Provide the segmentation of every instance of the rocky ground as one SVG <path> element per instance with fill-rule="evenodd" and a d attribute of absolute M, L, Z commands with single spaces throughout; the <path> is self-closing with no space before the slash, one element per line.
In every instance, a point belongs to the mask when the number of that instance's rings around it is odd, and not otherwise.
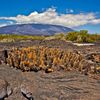
<path fill-rule="evenodd" d="M 73 72 L 75 71 L 69 72 L 62 72 L 64 71 L 57 72 L 53 72 L 48 74 L 40 71 L 41 72 L 24 72 L 24 73 L 19 70 L 13 69 L 7 66 L 3 65 L 1 65 L 0 68 L 0 78 L 7 80 L 10 84 L 13 89 L 13 93 L 5 100 L 27 100 L 21 93 L 20 89 L 21 83 L 25 82 L 29 82 L 30 84 L 28 86 L 33 95 L 34 99 L 35 100 L 100 100 L 100 80 L 94 79 L 87 76 L 83 75 L 78 72 Z"/>
<path fill-rule="evenodd" d="M 20 41 L 8 43 L 0 43 L 0 50 L 5 49 L 11 49 L 13 47 L 22 47 L 37 46 L 42 46 L 53 47 L 65 49 L 67 48 L 70 49 L 78 50 L 85 54 L 85 53 L 96 52 L 100 52 L 100 42 L 96 43 L 94 44 L 96 45 L 86 46 L 79 46 L 79 47 L 74 45 L 70 42 L 68 42 L 61 40 L 35 40 L 33 41 Z"/>
<path fill-rule="evenodd" d="M 23 72 L 14 68 L 10 68 L 9 66 L 5 64 L 1 64 L 0 67 L 0 79 L 5 79 L 9 83 L 11 88 L 13 89 L 13 93 L 4 100 L 28 100 L 22 95 L 21 90 L 21 84 L 26 84 L 25 86 L 27 90 L 31 92 L 34 99 L 35 100 L 100 100 L 100 74 L 96 75 L 92 75 L 88 76 L 84 75 L 79 72 L 75 71 L 69 71 L 71 72 L 65 71 L 57 71 L 50 73 L 45 73 L 44 71 L 34 72 Z M 85 55 L 96 52 L 97 53 L 99 53 L 100 51 L 100 45 L 99 43 L 93 46 L 88 46 L 78 47 L 73 45 L 72 43 L 68 42 L 55 40 L 51 40 L 39 41 L 35 40 L 35 41 L 22 42 L 10 43 L 0 43 L 0 48 L 1 52 L 3 49 L 11 49 L 13 46 L 18 47 L 36 46 L 42 45 L 44 46 L 61 48 L 63 49 L 65 48 L 77 50 Z"/>

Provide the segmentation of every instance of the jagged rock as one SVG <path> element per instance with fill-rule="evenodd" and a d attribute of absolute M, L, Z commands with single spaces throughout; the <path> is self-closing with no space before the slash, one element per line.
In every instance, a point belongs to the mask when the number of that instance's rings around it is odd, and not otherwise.
<path fill-rule="evenodd" d="M 2 79 L 0 79 L 0 100 L 4 100 L 5 97 L 7 97 L 12 94 L 12 89 L 10 87 L 9 83 L 6 81 Z"/>
<path fill-rule="evenodd" d="M 48 68 L 44 71 L 47 73 L 50 73 L 54 71 L 52 70 L 54 69 Z"/>
<path fill-rule="evenodd" d="M 5 63 L 7 64 L 8 52 L 8 50 L 4 49 L 6 50 L 0 50 L 0 64 Z"/>
<path fill-rule="evenodd" d="M 90 53 L 92 54 L 87 54 L 86 57 L 86 59 L 91 60 L 94 62 L 100 63 L 100 53 Z"/>
<path fill-rule="evenodd" d="M 94 56 L 93 54 L 94 61 L 99 63 L 100 61 L 100 54 L 95 54 Z"/>
<path fill-rule="evenodd" d="M 29 100 L 34 100 L 34 98 L 32 92 L 32 84 L 29 82 L 24 81 L 24 83 L 23 81 L 20 88 L 22 95 L 23 93 L 23 96 Z"/>

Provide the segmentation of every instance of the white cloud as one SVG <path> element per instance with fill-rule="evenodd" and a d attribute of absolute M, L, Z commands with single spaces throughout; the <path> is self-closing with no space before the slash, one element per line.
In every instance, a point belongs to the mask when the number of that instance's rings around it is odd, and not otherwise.
<path fill-rule="evenodd" d="M 66 9 L 66 13 L 73 13 L 75 11 L 72 9 Z"/>
<path fill-rule="evenodd" d="M 0 24 L 0 27 L 7 26 L 7 24 Z"/>
<path fill-rule="evenodd" d="M 73 13 L 75 11 L 71 9 L 70 8 L 70 12 Z"/>
<path fill-rule="evenodd" d="M 5 22 L 1 23 L 0 22 L 0 27 L 1 27 L 14 24 L 14 22 L 12 21 L 7 21 L 4 23 Z"/>
<path fill-rule="evenodd" d="M 93 24 L 100 24 L 100 19 L 95 19 L 90 22 Z"/>
<path fill-rule="evenodd" d="M 36 23 L 49 24 L 60 25 L 70 27 L 77 27 L 82 25 L 89 24 L 89 23 L 92 24 L 98 24 L 100 23 L 100 19 L 96 19 L 96 17 L 94 13 L 90 13 L 84 14 L 85 13 L 75 14 L 59 14 L 57 13 L 55 8 L 50 8 L 45 11 L 41 13 L 39 13 L 35 11 L 28 15 L 29 16 L 23 15 L 19 15 L 15 17 L 0 17 L 1 20 L 9 20 L 16 21 L 16 24 L 21 24 L 32 23 Z M 70 10 L 70 12 L 73 12 L 73 10 Z"/>

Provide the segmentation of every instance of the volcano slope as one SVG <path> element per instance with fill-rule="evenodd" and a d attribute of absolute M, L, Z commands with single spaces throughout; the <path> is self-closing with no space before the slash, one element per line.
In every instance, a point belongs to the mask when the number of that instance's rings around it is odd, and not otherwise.
<path fill-rule="evenodd" d="M 100 98 L 100 94 L 99 96 L 100 90 L 100 74 L 88 75 L 81 74 L 79 71 L 72 70 L 70 71 L 61 70 L 52 72 L 53 73 L 45 73 L 44 71 L 34 72 L 33 71 L 29 72 L 22 72 L 21 70 L 14 68 L 8 67 L 10 66 L 3 63 L 0 66 L 0 78 L 3 79 L 4 79 L 9 82 L 10 85 L 13 90 L 13 93 L 5 100 L 28 100 L 21 94 L 20 87 L 23 82 L 30 83 L 28 86 L 32 93 L 34 100 L 99 100 Z M 41 46 L 66 49 L 71 49 L 76 50 L 84 55 L 87 55 L 93 53 L 99 53 L 100 47 L 99 43 L 93 46 L 87 46 L 79 47 L 75 46 L 71 43 L 60 40 L 48 40 L 42 41 L 34 40 L 36 41 L 24 42 L 6 43 L 0 43 L 0 47 L 1 51 L 6 48 L 8 50 L 9 50 L 13 47 L 22 47 L 37 46 Z"/>

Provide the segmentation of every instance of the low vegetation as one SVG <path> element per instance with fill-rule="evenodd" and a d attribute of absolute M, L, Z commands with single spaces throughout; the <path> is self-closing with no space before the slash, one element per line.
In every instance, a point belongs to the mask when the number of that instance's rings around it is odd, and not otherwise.
<path fill-rule="evenodd" d="M 58 39 L 70 41 L 74 42 L 83 43 L 90 43 L 100 41 L 100 34 L 89 34 L 87 30 L 79 30 L 81 31 L 76 31 L 65 33 L 67 34 L 62 33 L 56 34 L 52 36 L 38 36 L 24 35 L 10 34 L 0 34 L 0 42 L 13 42 L 21 40 L 36 40 L 51 39 Z"/>
<path fill-rule="evenodd" d="M 95 42 L 100 41 L 100 34 L 89 34 L 87 30 L 79 30 L 81 31 L 77 31 L 69 32 L 66 34 L 61 33 L 54 35 L 55 39 L 61 39 L 70 41 L 80 43 L 91 43 Z"/>
<path fill-rule="evenodd" d="M 0 34 L 0 42 L 12 42 L 20 40 L 42 40 L 46 37 L 42 36 L 36 36 L 24 35 L 10 34 Z"/>

